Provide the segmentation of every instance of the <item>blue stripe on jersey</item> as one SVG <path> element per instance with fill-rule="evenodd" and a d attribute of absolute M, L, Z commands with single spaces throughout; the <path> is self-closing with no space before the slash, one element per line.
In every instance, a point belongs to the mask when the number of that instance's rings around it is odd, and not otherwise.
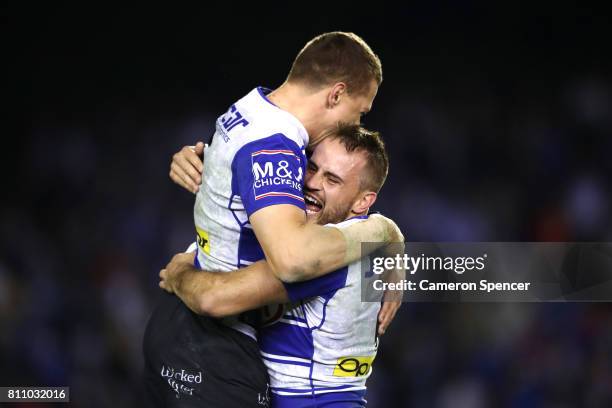
<path fill-rule="evenodd" d="M 273 391 L 287 393 L 293 393 L 297 394 L 312 393 L 313 389 L 315 392 L 322 391 L 335 391 L 350 388 L 357 387 L 352 384 L 343 385 L 331 387 L 315 387 L 304 389 L 287 388 L 279 387 L 273 387 L 271 388 Z"/>
<path fill-rule="evenodd" d="M 311 367 L 312 363 L 310 362 L 293 361 L 285 360 L 280 359 L 262 355 L 262 358 L 269 361 L 278 363 L 282 364 L 293 365 L 298 365 L 307 367 Z M 309 389 L 308 392 L 310 391 Z"/>
<path fill-rule="evenodd" d="M 282 322 L 278 322 L 270 326 L 262 328 L 259 333 L 259 343 L 261 351 L 265 353 L 274 355 L 307 359 L 311 360 L 314 352 L 314 347 L 312 335 L 310 328 Z"/>
<path fill-rule="evenodd" d="M 314 385 L 312 374 L 314 363 L 312 359 L 314 355 L 314 348 L 313 331 L 321 329 L 325 322 L 327 307 L 330 300 L 338 290 L 336 289 L 319 296 L 323 299 L 323 305 L 321 321 L 318 325 L 310 327 L 306 320 L 286 314 L 282 317 L 290 322 L 280 321 L 270 326 L 265 327 L 259 331 L 259 343 L 261 351 L 266 354 L 261 356 L 268 361 L 290 365 L 297 365 L 309 367 L 309 373 L 308 377 L 310 388 L 305 390 L 299 390 L 301 393 L 308 392 L 313 396 L 319 391 L 326 392 L 323 387 L 316 388 Z M 299 306 L 306 317 L 303 301 Z M 309 361 L 292 361 L 291 358 L 299 358 Z M 344 281 L 346 281 L 347 268 L 342 268 L 345 269 Z"/>
<path fill-rule="evenodd" d="M 320 296 L 324 301 L 321 321 L 317 326 L 310 327 L 307 320 L 288 314 L 283 315 L 283 319 L 291 321 L 287 322 L 279 321 L 272 325 L 262 328 L 259 332 L 259 341 L 261 352 L 282 356 L 312 359 L 314 352 L 314 343 L 311 331 L 321 329 L 325 321 L 327 308 L 330 299 L 334 296 L 338 289 L 334 289 L 326 292 Z M 345 267 L 335 272 L 344 272 L 343 282 L 346 282 L 346 276 L 349 268 Z M 303 302 L 300 306 L 305 317 L 306 315 Z M 320 288 L 322 284 L 314 285 L 315 288 Z M 314 281 L 321 278 L 318 278 L 308 282 Z"/>
<path fill-rule="evenodd" d="M 360 391 L 332 392 L 313 396 L 284 396 L 272 393 L 271 403 L 274 408 L 321 408 L 325 407 L 342 408 L 359 408 L 366 407 L 367 402 L 365 399 L 366 392 L 364 390 Z"/>
<path fill-rule="evenodd" d="M 308 281 L 291 283 L 284 283 L 285 288 L 291 301 L 294 302 L 316 296 L 321 296 L 337 290 L 346 286 L 346 281 L 348 273 L 348 267 L 344 267 L 333 272 Z"/>
<path fill-rule="evenodd" d="M 283 319 L 292 320 L 297 322 L 306 323 L 306 320 L 303 318 L 296 316 L 288 314 L 284 314 L 282 317 Z"/>
<path fill-rule="evenodd" d="M 237 267 L 239 268 L 250 265 L 252 263 L 264 259 L 265 256 L 253 230 L 245 226 L 241 226 L 241 230 L 238 247 L 238 262 Z"/>

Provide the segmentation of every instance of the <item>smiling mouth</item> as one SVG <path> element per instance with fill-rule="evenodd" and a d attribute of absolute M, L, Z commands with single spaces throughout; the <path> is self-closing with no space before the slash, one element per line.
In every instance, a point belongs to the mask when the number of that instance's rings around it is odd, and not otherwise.
<path fill-rule="evenodd" d="M 312 195 L 306 193 L 304 196 L 306 207 L 306 212 L 309 214 L 317 213 L 321 210 L 323 206 L 321 202 L 313 196 Z"/>

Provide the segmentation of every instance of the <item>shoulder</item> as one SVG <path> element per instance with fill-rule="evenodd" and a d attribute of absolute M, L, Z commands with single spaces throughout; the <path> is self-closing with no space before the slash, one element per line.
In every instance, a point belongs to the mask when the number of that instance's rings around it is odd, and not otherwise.
<path fill-rule="evenodd" d="M 246 141 L 250 142 L 255 140 L 264 139 L 272 135 L 282 135 L 286 138 L 295 142 L 298 146 L 303 147 L 308 141 L 308 137 L 302 124 L 292 115 L 276 106 L 267 99 L 264 88 L 257 87 L 235 104 L 237 109 L 243 111 L 243 115 L 248 119 L 250 125 L 244 129 L 247 134 Z"/>
<path fill-rule="evenodd" d="M 303 154 L 308 138 L 302 125 L 294 118 L 286 112 L 273 105 L 261 96 L 258 88 L 256 88 L 229 108 L 227 112 L 218 118 L 216 124 L 216 146 L 224 157 L 232 157 L 240 153 L 250 153 L 260 150 L 290 150 L 298 155 Z"/>
<path fill-rule="evenodd" d="M 368 219 L 370 215 L 363 215 L 361 216 L 356 216 L 343 221 L 338 223 L 331 223 L 324 225 L 328 227 L 344 228 L 355 223 L 362 222 Z"/>

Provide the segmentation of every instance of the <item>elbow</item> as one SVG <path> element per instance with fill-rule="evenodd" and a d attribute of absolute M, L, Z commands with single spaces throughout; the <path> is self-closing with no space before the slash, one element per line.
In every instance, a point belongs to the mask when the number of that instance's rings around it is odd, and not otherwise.
<path fill-rule="evenodd" d="M 287 253 L 271 262 L 269 260 L 269 265 L 274 275 L 280 280 L 286 283 L 291 283 L 308 279 L 308 274 L 309 270 L 316 269 L 318 261 L 316 261 L 311 265 L 306 264 L 308 261 L 298 254 Z"/>

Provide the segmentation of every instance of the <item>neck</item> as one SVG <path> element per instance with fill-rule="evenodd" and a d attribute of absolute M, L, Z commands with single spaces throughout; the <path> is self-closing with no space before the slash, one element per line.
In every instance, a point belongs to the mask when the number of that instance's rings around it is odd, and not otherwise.
<path fill-rule="evenodd" d="M 299 120 L 309 134 L 310 143 L 317 143 L 321 131 L 320 119 L 322 112 L 325 108 L 324 103 L 325 99 L 323 95 L 328 91 L 325 88 L 315 91 L 303 86 L 286 82 L 267 95 L 268 99 L 281 109 L 287 111 Z"/>
<path fill-rule="evenodd" d="M 360 216 L 364 216 L 368 214 L 368 210 L 362 211 L 364 212 L 359 212 L 359 213 L 352 210 L 351 210 L 349 214 L 348 215 L 345 220 L 349 220 L 348 219 Z"/>

